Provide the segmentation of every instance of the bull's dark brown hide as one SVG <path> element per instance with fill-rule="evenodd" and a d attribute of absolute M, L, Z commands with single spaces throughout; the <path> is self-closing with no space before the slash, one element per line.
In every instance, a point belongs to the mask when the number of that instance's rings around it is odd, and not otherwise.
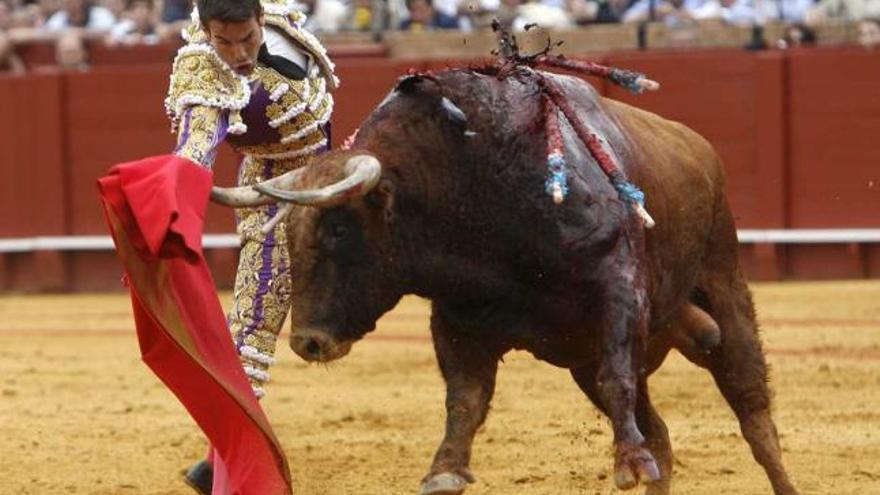
<path fill-rule="evenodd" d="M 724 193 L 724 175 L 719 157 L 704 139 L 684 126 L 618 102 L 600 98 L 588 84 L 571 77 L 552 75 L 584 122 L 603 138 L 616 162 L 645 193 L 656 227 L 645 233 L 567 123 L 562 123 L 570 193 L 560 206 L 543 189 L 547 173 L 546 143 L 537 72 L 525 67 L 499 77 L 490 70 L 451 70 L 436 75 L 405 78 L 364 122 L 350 151 L 325 154 L 304 177 L 302 186 L 315 186 L 338 180 L 345 159 L 357 153 L 371 153 L 383 163 L 382 182 L 368 196 L 331 209 L 295 208 L 288 220 L 293 281 L 293 349 L 308 360 L 328 360 L 340 357 L 404 294 L 414 293 L 433 300 L 432 332 L 439 363 L 447 384 L 447 429 L 422 493 L 457 493 L 456 483 L 469 480 L 470 445 L 490 403 L 498 360 L 511 348 L 526 349 L 542 360 L 567 368 L 590 400 L 610 417 L 615 436 L 615 482 L 625 488 L 661 477 L 649 485 L 649 494 L 668 493 L 672 458 L 665 426 L 650 404 L 645 380 L 673 346 L 710 371 L 735 413 L 757 460 L 765 467 L 777 494 L 796 494 L 782 466 L 775 426 L 770 418 L 766 371 L 749 292 L 738 266 L 736 230 Z"/>

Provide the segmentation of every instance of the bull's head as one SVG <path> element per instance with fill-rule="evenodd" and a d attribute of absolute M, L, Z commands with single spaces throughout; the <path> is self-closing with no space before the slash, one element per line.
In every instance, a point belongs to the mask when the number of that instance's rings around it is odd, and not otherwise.
<path fill-rule="evenodd" d="M 308 361 L 330 361 L 347 355 L 352 344 L 374 328 L 376 320 L 395 305 L 402 295 L 393 263 L 389 221 L 392 195 L 390 183 L 380 183 L 382 167 L 376 157 L 363 152 L 332 152 L 317 158 L 308 166 L 251 187 L 213 188 L 212 199 L 216 202 L 235 207 L 257 206 L 282 201 L 294 205 L 287 214 L 287 229 L 292 277 L 292 322 L 291 349 Z"/>
<path fill-rule="evenodd" d="M 355 342 L 375 327 L 375 322 L 408 292 L 423 294 L 418 271 L 435 266 L 426 262 L 425 250 L 437 245 L 426 236 L 435 225 L 447 225 L 457 216 L 431 210 L 431 217 L 443 220 L 426 222 L 429 187 L 439 182 L 429 173 L 444 176 L 461 153 L 440 153 L 436 150 L 461 150 L 469 136 L 467 115 L 445 96 L 439 82 L 429 76 L 412 76 L 401 79 L 395 89 L 362 125 L 351 150 L 325 152 L 305 167 L 251 187 L 213 190 L 213 200 L 234 207 L 260 206 L 280 201 L 297 206 L 284 207 L 292 282 L 292 350 L 308 361 L 329 361 L 343 357 Z M 443 202 L 429 208 L 443 208 Z"/>

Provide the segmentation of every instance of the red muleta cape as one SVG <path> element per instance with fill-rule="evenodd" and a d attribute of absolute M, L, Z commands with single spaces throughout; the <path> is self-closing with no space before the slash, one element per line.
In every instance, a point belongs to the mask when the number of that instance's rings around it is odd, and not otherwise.
<path fill-rule="evenodd" d="M 292 492 L 290 475 L 285 455 L 246 378 L 234 347 L 212 277 L 203 256 L 201 240 L 205 213 L 212 184 L 212 173 L 190 161 L 169 154 L 118 165 L 97 182 L 106 218 L 130 287 L 136 327 L 143 360 L 180 400 L 211 442 L 214 471 L 214 495 L 288 495 Z"/>

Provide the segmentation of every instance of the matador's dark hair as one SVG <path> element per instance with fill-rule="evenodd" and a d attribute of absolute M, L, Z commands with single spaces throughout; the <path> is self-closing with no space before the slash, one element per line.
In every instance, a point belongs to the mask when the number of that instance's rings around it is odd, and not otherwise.
<path fill-rule="evenodd" d="M 209 21 L 214 20 L 224 22 L 241 22 L 249 20 L 253 16 L 259 17 L 262 13 L 262 7 L 259 0 L 196 0 L 200 21 L 203 27 L 207 27 Z"/>

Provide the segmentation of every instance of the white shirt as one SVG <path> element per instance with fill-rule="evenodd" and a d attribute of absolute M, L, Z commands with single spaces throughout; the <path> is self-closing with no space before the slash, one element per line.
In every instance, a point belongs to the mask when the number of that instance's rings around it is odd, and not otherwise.
<path fill-rule="evenodd" d="M 740 26 L 746 26 L 754 24 L 758 22 L 757 14 L 753 0 L 735 0 L 733 4 L 728 7 L 723 7 L 719 0 L 711 0 L 690 13 L 697 19 L 721 19 L 728 24 Z"/>
<path fill-rule="evenodd" d="M 116 22 L 114 15 L 106 8 L 99 6 L 91 6 L 89 13 L 89 20 L 85 28 L 92 30 L 108 31 L 112 29 Z M 43 28 L 47 30 L 54 31 L 66 29 L 72 27 L 69 23 L 68 15 L 65 10 L 59 10 L 48 19 Z"/>
<path fill-rule="evenodd" d="M 130 34 L 134 33 L 136 27 L 134 22 L 130 19 L 124 19 L 114 25 L 110 33 L 110 38 L 115 41 L 119 42 L 127 38 Z M 157 44 L 160 40 L 157 34 L 149 34 L 143 36 L 140 42 L 146 44 Z"/>
<path fill-rule="evenodd" d="M 759 15 L 758 21 L 762 23 L 767 20 L 780 20 L 790 22 L 803 22 L 806 13 L 814 4 L 813 0 L 757 0 L 758 9 L 756 9 Z M 780 13 L 782 13 L 782 17 L 780 19 Z"/>
<path fill-rule="evenodd" d="M 310 77 L 316 76 L 315 72 L 318 70 L 312 59 L 311 55 L 306 52 L 295 44 L 289 37 L 272 28 L 264 28 L 263 32 L 265 45 L 270 54 L 283 57 L 303 68 Z"/>
<path fill-rule="evenodd" d="M 646 15 L 650 8 L 650 0 L 638 0 L 626 10 L 622 16 L 622 22 L 631 22 L 633 18 L 635 18 L 644 14 Z M 693 12 L 701 8 L 708 0 L 684 0 L 683 8 L 689 12 Z M 655 0 L 655 8 L 659 7 L 661 4 L 665 3 L 664 0 Z"/>

